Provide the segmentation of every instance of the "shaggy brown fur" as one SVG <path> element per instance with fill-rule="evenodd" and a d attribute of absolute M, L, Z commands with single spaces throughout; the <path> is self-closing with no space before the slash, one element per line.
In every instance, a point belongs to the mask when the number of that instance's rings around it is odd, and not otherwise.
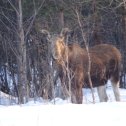
<path fill-rule="evenodd" d="M 54 50 L 55 48 L 55 53 L 53 53 L 54 59 L 56 59 L 57 63 L 62 70 L 62 76 L 61 78 L 63 82 L 67 77 L 67 72 L 65 67 L 68 65 L 69 71 L 72 71 L 74 77 L 73 77 L 71 81 L 71 85 L 72 99 L 71 99 L 73 103 L 82 103 L 82 88 L 83 86 L 90 87 L 88 79 L 88 73 L 87 75 L 88 67 L 88 56 L 86 50 L 81 48 L 78 44 L 74 44 L 66 46 L 64 42 L 64 38 L 62 37 L 58 37 L 55 43 Z M 96 87 L 100 86 L 105 85 L 108 79 L 111 79 L 116 86 L 118 86 L 120 68 L 121 56 L 120 52 L 113 46 L 111 45 L 105 44 L 101 44 L 90 48 L 89 53 L 90 51 L 91 65 L 91 71 L 90 71 L 93 87 Z M 121 100 L 116 95 L 116 94 L 115 95 L 117 101 Z M 100 101 L 104 101 L 104 99 L 100 99 Z M 107 99 L 105 95 L 105 99 Z"/>
<path fill-rule="evenodd" d="M 104 66 L 105 70 L 104 76 L 103 76 L 106 81 L 109 79 L 111 79 L 115 82 L 118 82 L 119 80 L 119 75 L 121 68 L 121 55 L 118 49 L 112 45 L 104 44 L 99 44 L 101 45 L 97 45 L 91 48 L 90 49 L 90 54 L 95 56 L 101 61 Z M 91 60 L 92 64 L 93 63 L 95 62 Z M 93 70 L 96 71 L 96 70 L 97 69 Z M 98 86 L 100 85 L 95 85 Z M 99 64 L 98 62 L 97 64 Z M 97 63 L 97 60 L 96 61 Z M 103 70 L 103 67 L 102 68 Z"/>
<path fill-rule="evenodd" d="M 91 71 L 91 76 L 92 82 L 94 87 L 98 87 L 102 85 L 105 85 L 108 79 L 109 81 L 109 78 L 112 84 L 113 90 L 115 97 L 116 101 L 120 101 L 119 84 L 120 76 L 119 76 L 121 69 L 121 54 L 117 48 L 112 45 L 104 44 L 99 44 L 101 45 L 97 45 L 91 48 L 90 49 L 90 55 L 94 55 L 95 56 L 102 62 L 102 66 L 101 70 L 103 70 L 103 74 L 100 75 L 102 75 L 101 77 L 93 76 L 92 72 Z M 108 97 L 107 96 L 105 87 L 100 87 L 102 88 L 98 88 L 98 92 L 101 103 L 102 101 L 104 102 L 108 100 Z M 92 66 L 90 70 L 94 72 L 98 70 L 93 68 L 95 67 Z M 91 59 L 92 64 L 94 63 L 93 59 L 92 61 Z M 96 61 L 96 62 L 98 65 L 99 63 L 97 63 L 97 60 Z"/>
<path fill-rule="evenodd" d="M 68 82 L 69 80 L 71 84 L 71 93 L 72 95 L 71 100 L 74 104 L 75 103 L 81 104 L 83 100 L 82 89 L 82 87 L 89 87 L 90 89 L 90 85 L 88 79 L 88 69 L 89 65 L 88 58 L 88 54 L 86 50 L 82 48 L 77 44 L 66 45 L 65 42 L 65 38 L 62 34 L 62 36 L 58 36 L 54 41 L 53 39 L 53 50 L 52 48 L 53 57 L 59 67 L 60 73 L 59 75 L 61 79 L 62 83 L 66 83 L 66 87 L 70 87 L 68 86 Z M 110 79 L 112 83 L 113 89 L 113 90 L 115 94 L 116 101 L 120 101 L 119 86 L 119 77 L 121 61 L 121 55 L 118 49 L 112 45 L 105 44 L 101 44 L 90 48 L 89 51 L 91 62 L 91 69 L 90 73 L 93 86 L 94 87 L 98 87 L 98 92 L 101 103 L 103 101 L 107 101 L 107 96 L 104 84 L 105 85 L 108 79 Z M 70 76 L 70 80 L 69 79 Z"/>

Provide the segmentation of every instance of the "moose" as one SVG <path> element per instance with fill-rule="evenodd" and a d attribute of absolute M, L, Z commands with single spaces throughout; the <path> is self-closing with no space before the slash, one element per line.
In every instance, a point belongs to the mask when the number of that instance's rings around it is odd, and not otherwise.
<path fill-rule="evenodd" d="M 60 34 L 59 36 L 55 37 L 55 39 L 50 39 L 52 46 L 52 55 L 58 66 L 60 71 L 59 75 L 61 79 L 62 83 L 65 83 L 67 88 L 71 88 L 71 102 L 73 103 L 82 104 L 83 100 L 82 87 L 87 87 L 91 88 L 91 87 L 88 76 L 90 72 L 90 77 L 92 82 L 92 86 L 97 87 L 98 95 L 101 103 L 102 102 L 107 102 L 108 99 L 106 91 L 106 86 L 105 86 L 108 80 L 110 80 L 112 85 L 116 101 L 120 101 L 119 84 L 120 77 L 119 76 L 121 69 L 121 54 L 119 50 L 114 46 L 109 44 L 100 44 L 89 48 L 89 52 L 84 48 L 83 48 L 78 44 L 74 43 L 70 44 L 66 44 L 66 37 L 68 30 L 69 29 L 63 29 Z M 90 57 L 91 62 L 90 66 L 89 65 L 89 63 L 88 52 Z M 68 81 L 70 78 L 70 87 L 67 85 L 69 85 Z M 89 72 L 87 68 L 90 67 L 90 70 Z"/>

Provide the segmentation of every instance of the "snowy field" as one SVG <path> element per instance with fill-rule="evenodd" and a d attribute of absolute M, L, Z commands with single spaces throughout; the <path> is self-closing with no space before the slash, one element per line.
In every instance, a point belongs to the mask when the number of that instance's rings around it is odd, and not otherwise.
<path fill-rule="evenodd" d="M 59 98 L 55 98 L 55 106 L 54 104 L 54 100 L 50 101 L 46 101 L 42 99 L 38 99 L 37 101 L 32 100 L 27 103 L 28 104 L 22 105 L 14 105 L 15 101 L 15 98 L 11 97 L 9 97 L 6 95 L 2 93 L 0 93 L 0 126 L 126 126 L 126 90 L 124 89 L 120 89 L 121 97 L 121 102 L 115 102 L 114 96 L 111 87 L 107 87 L 107 92 L 109 99 L 110 100 L 106 103 L 99 103 L 99 101 L 96 90 L 94 90 L 95 98 L 96 103 L 94 104 L 92 103 L 92 99 L 90 91 L 91 90 L 85 89 L 84 90 L 83 104 L 82 105 L 72 104 L 67 100 L 63 100 Z"/>

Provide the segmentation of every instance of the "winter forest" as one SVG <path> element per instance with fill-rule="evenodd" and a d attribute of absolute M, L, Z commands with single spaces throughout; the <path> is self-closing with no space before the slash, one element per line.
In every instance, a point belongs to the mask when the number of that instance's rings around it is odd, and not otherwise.
<path fill-rule="evenodd" d="M 122 67 L 120 75 L 120 88 L 126 88 L 126 77 L 125 79 L 126 68 L 125 63 L 126 65 L 126 0 L 0 0 L 0 90 L 5 93 L 13 97 L 18 97 L 18 104 L 23 104 L 28 102 L 30 98 L 36 99 L 40 97 L 47 100 L 51 100 L 57 96 L 59 97 L 63 95 L 59 90 L 59 86 L 60 80 L 57 76 L 57 65 L 53 59 L 51 51 L 53 50 L 50 40 L 49 42 L 47 36 L 40 31 L 47 30 L 51 36 L 55 36 L 60 33 L 63 28 L 70 28 L 70 33 L 67 39 L 67 42 L 70 43 L 74 42 L 79 44 L 83 48 L 85 48 L 85 41 L 88 47 L 103 43 L 108 44 L 112 44 L 120 50 L 122 57 Z"/>

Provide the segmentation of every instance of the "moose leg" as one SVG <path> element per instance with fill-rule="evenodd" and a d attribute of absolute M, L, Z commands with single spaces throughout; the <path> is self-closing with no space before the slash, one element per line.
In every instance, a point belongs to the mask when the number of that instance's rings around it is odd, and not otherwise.
<path fill-rule="evenodd" d="M 115 97 L 116 101 L 120 101 L 120 97 L 119 86 L 119 81 L 115 81 L 112 77 L 111 81 L 113 90 Z"/>
<path fill-rule="evenodd" d="M 80 87 L 78 88 L 77 89 L 76 94 L 77 104 L 82 104 L 83 100 L 82 88 Z"/>
<path fill-rule="evenodd" d="M 82 68 L 84 67 L 79 66 L 76 72 L 76 76 L 77 74 L 75 81 L 76 79 L 76 86 L 77 84 L 76 88 L 77 88 L 76 92 L 76 96 L 77 102 L 78 104 L 82 104 L 83 100 L 83 96 L 82 89 L 84 80 L 84 76 L 83 69 Z"/>
<path fill-rule="evenodd" d="M 72 89 L 71 96 L 71 102 L 77 104 L 82 104 L 83 99 L 82 88 L 76 87 L 76 89 Z"/>
<path fill-rule="evenodd" d="M 65 99 L 68 98 L 69 94 L 68 88 L 67 85 L 68 81 L 67 83 L 68 79 L 66 75 L 66 71 L 62 69 L 59 74 L 59 75 L 61 82 L 61 98 Z"/>
<path fill-rule="evenodd" d="M 76 92 L 75 89 L 72 89 L 71 94 L 71 102 L 77 104 L 76 96 Z"/>
<path fill-rule="evenodd" d="M 72 91 L 73 92 L 72 95 L 72 100 L 74 100 L 74 103 L 81 104 L 82 104 L 83 100 L 83 95 L 82 91 L 83 81 L 84 76 L 83 75 L 83 71 L 79 65 L 75 71 L 75 74 L 73 79 L 71 80 L 73 80 L 71 85 Z"/>
<path fill-rule="evenodd" d="M 106 88 L 104 84 L 103 86 L 101 86 L 97 87 L 98 95 L 101 103 L 102 102 L 107 102 L 108 101 L 108 97 L 106 92 Z"/>

